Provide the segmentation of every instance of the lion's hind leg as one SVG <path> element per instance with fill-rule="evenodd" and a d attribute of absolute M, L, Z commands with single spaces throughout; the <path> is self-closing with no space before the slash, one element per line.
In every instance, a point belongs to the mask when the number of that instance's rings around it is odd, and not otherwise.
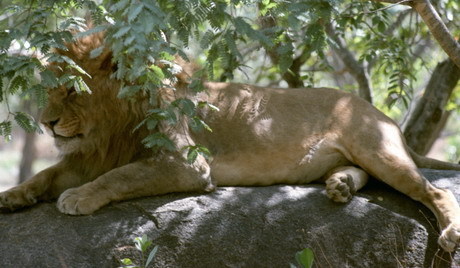
<path fill-rule="evenodd" d="M 353 166 L 343 166 L 334 169 L 328 172 L 324 177 L 326 185 L 326 192 L 329 198 L 334 201 L 344 203 L 350 201 L 353 195 L 367 183 L 368 179 L 368 174 L 363 170 Z"/>
<path fill-rule="evenodd" d="M 368 135 L 379 140 L 372 143 L 368 140 L 368 147 L 366 148 L 355 146 L 351 152 L 351 158 L 356 160 L 353 161 L 372 175 L 395 189 L 417 201 L 421 202 L 431 210 L 437 219 L 442 231 L 438 241 L 439 245 L 446 251 L 453 252 L 460 242 L 460 207 L 454 195 L 449 190 L 439 189 L 432 185 L 423 175 L 418 169 L 407 150 L 402 137 L 398 138 L 399 132 L 393 131 L 382 132 L 378 135 Z"/>

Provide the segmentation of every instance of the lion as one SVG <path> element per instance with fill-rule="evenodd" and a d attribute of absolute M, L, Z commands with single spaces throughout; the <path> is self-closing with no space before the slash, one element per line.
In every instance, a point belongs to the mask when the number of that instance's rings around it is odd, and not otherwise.
<path fill-rule="evenodd" d="M 92 77 L 82 77 L 93 93 L 79 93 L 73 88 L 61 87 L 49 90 L 49 101 L 42 114 L 41 121 L 54 138 L 55 143 L 61 154 L 61 161 L 42 171 L 23 183 L 0 194 L 0 207 L 11 211 L 44 201 L 57 199 L 57 207 L 62 213 L 74 215 L 90 214 L 112 202 L 175 192 L 210 192 L 217 186 L 261 186 L 277 184 L 304 184 L 312 182 L 325 182 L 327 196 L 335 202 L 348 202 L 357 191 L 365 185 L 371 175 L 426 206 L 434 213 L 442 231 L 437 243 L 446 251 L 453 252 L 460 240 L 460 209 L 456 198 L 450 191 L 436 188 L 425 179 L 418 168 L 426 168 L 460 170 L 460 165 L 433 160 L 414 153 L 407 145 L 397 124 L 364 100 L 350 93 L 328 88 L 269 88 L 237 83 L 203 82 L 204 92 L 190 95 L 184 73 L 179 74 L 175 89 L 165 88 L 158 90 L 159 106 L 183 98 L 189 98 L 196 103 L 207 102 L 217 107 L 218 111 L 205 106 L 198 109 L 198 114 L 213 131 L 197 131 L 188 127 L 186 116 L 181 116 L 178 124 L 160 123 L 153 132 L 144 127 L 134 130 L 145 118 L 149 110 L 148 97 L 140 94 L 133 100 L 117 97 L 122 82 L 111 76 L 117 67 L 110 50 L 106 48 L 98 57 L 90 58 L 90 52 L 104 44 L 103 34 L 94 34 L 77 40 L 59 53 L 71 58 Z M 154 153 L 141 143 L 148 134 L 163 133 L 173 141 L 177 150 L 173 151 L 161 150 Z M 208 148 L 212 156 L 207 159 L 200 154 L 192 164 L 186 158 L 186 152 L 180 149 L 199 144 Z M 58 73 L 66 70 L 60 62 L 49 66 Z"/>

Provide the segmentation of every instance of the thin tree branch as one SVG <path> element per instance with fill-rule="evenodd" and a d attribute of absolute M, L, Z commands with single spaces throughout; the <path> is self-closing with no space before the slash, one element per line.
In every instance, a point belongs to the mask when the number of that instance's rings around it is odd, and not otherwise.
<path fill-rule="evenodd" d="M 410 5 L 410 3 L 408 3 L 413 1 L 411 0 L 404 1 L 398 0 L 372 0 L 376 2 L 386 3 L 395 4 L 399 4 Z"/>
<path fill-rule="evenodd" d="M 412 7 L 422 18 L 441 47 L 446 53 L 453 62 L 460 68 L 460 45 L 453 37 L 435 9 L 429 0 L 413 0 L 410 2 L 403 2 L 396 0 L 372 0 L 378 2 L 395 4 L 397 3 L 406 4 Z"/>
<path fill-rule="evenodd" d="M 403 1 L 399 1 L 392 3 L 389 5 L 382 8 L 366 12 L 362 13 L 365 14 L 369 14 L 379 12 L 393 7 L 402 4 L 407 4 L 408 2 L 412 2 L 412 0 L 401 0 Z M 388 1 L 384 1 L 376 0 L 374 1 L 381 2 L 386 2 Z M 391 2 L 393 2 L 392 0 Z"/>
<path fill-rule="evenodd" d="M 332 48 L 337 54 L 348 69 L 350 74 L 354 77 L 359 86 L 359 96 L 371 103 L 372 103 L 372 93 L 371 86 L 369 82 L 369 76 L 364 66 L 356 60 L 352 52 L 348 49 L 346 44 L 344 40 L 336 33 L 333 25 L 328 22 L 325 26 L 326 33 L 336 44 L 331 46 Z"/>

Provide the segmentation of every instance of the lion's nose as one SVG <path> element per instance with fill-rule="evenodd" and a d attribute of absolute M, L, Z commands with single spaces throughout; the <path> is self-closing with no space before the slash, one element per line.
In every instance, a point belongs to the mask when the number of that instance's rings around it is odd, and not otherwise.
<path fill-rule="evenodd" d="M 58 123 L 60 119 L 59 118 L 55 120 L 51 120 L 44 122 L 42 122 L 45 126 L 52 130 L 53 130 L 54 126 Z"/>

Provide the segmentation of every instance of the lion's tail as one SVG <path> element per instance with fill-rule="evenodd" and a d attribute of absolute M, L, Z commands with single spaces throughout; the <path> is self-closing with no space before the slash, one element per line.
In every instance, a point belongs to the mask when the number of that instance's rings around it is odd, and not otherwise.
<path fill-rule="evenodd" d="M 414 161 L 419 168 L 425 168 L 443 170 L 456 170 L 460 171 L 460 165 L 452 163 L 440 161 L 435 159 L 430 158 L 420 155 L 415 152 L 410 148 L 408 148 L 409 151 Z"/>

